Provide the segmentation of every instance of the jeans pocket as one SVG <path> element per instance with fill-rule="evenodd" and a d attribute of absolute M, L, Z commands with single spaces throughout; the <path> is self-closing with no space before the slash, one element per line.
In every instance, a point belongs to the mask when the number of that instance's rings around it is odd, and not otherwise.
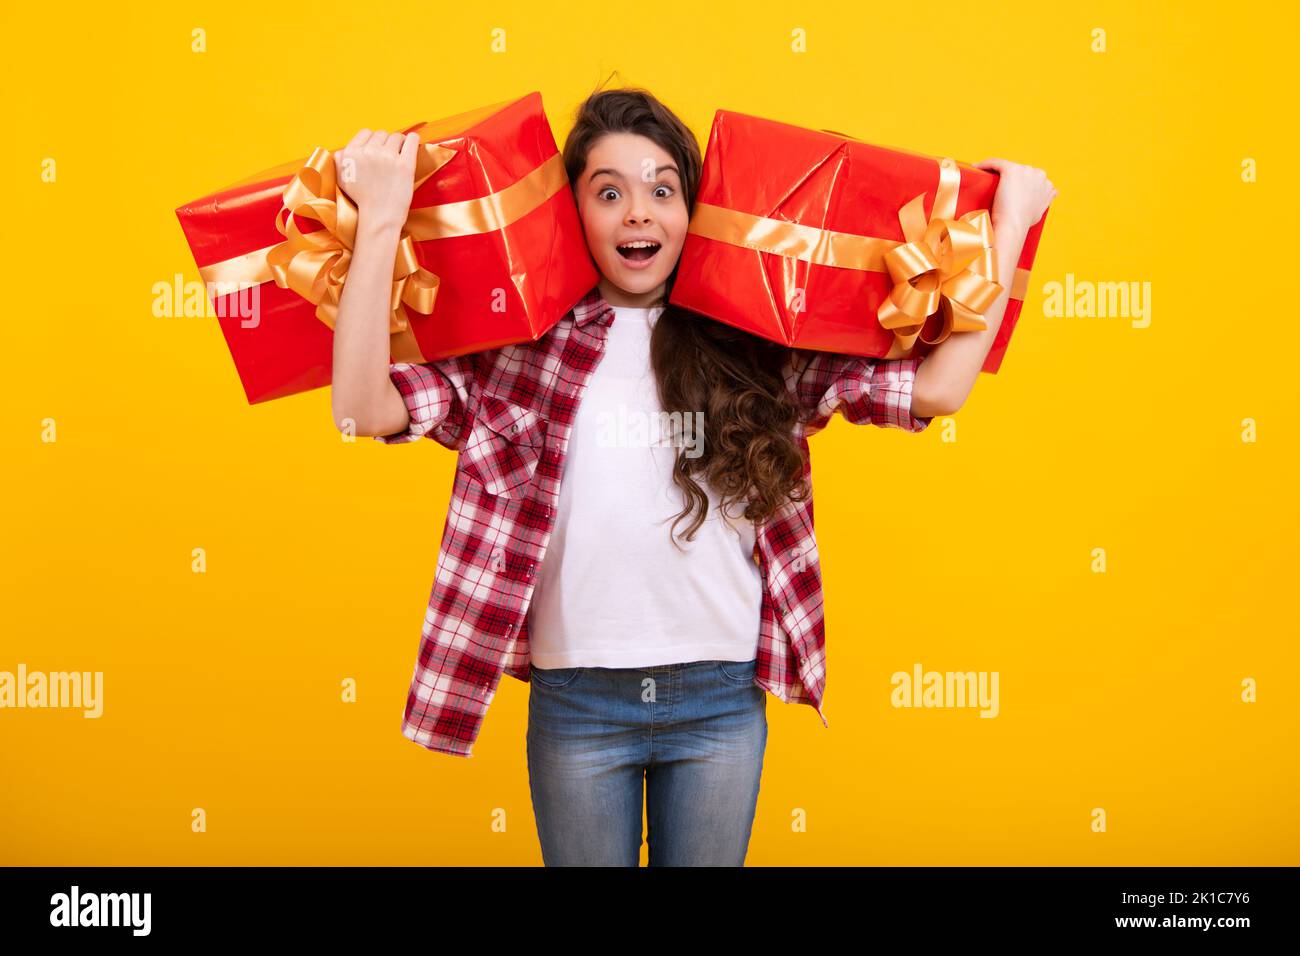
<path fill-rule="evenodd" d="M 756 674 L 756 659 L 742 662 L 734 661 L 717 661 L 717 668 L 722 678 L 729 683 L 742 686 L 752 684 Z"/>
<path fill-rule="evenodd" d="M 544 669 L 530 666 L 530 680 L 549 688 L 560 688 L 568 686 L 575 681 L 583 669 L 579 667 L 572 667 Z"/>

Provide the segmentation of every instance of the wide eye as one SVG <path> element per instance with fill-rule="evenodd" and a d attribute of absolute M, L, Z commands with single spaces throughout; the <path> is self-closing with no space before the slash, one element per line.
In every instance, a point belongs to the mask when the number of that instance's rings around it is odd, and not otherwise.
<path fill-rule="evenodd" d="M 606 198 L 605 193 L 613 193 L 617 196 L 617 190 L 610 186 L 608 186 L 603 188 L 598 195 L 602 199 Z"/>
<path fill-rule="evenodd" d="M 666 198 L 674 193 L 671 187 L 665 184 L 662 184 L 656 187 L 656 193 L 660 190 L 664 190 L 666 191 L 661 198 Z"/>

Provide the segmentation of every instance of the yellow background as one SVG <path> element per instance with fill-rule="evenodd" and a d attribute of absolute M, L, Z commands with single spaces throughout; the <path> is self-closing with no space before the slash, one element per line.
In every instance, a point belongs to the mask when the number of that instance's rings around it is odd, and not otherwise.
<path fill-rule="evenodd" d="M 6 95 L 3 366 L 4 616 L 0 669 L 104 671 L 106 712 L 96 721 L 67 710 L 0 710 L 0 864 L 540 864 L 523 753 L 527 688 L 504 677 L 472 759 L 429 753 L 399 732 L 456 458 L 430 441 L 406 448 L 339 439 L 325 389 L 249 408 L 215 319 L 153 317 L 153 283 L 197 276 L 173 209 L 318 144 L 341 147 L 360 126 L 393 129 L 539 90 L 561 144 L 579 100 L 606 76 L 652 89 L 706 141 L 713 109 L 728 108 L 973 162 L 993 155 L 1044 168 L 1059 189 L 1012 347 L 998 377 L 983 376 L 946 439 L 941 421 L 921 436 L 835 423 L 812 444 L 828 612 L 827 730 L 809 707 L 768 699 L 770 736 L 748 864 L 1300 864 L 1294 579 L 1297 563 L 1295 326 L 1291 311 L 1294 27 L 1266 6 L 1217 11 L 1213 4 L 933 5 L 750 3 L 679 8 L 639 4 L 236 4 L 81 7 L 73 18 L 39 5 L 5 4 L 1 31 Z M 999 671 L 1001 714 L 891 708 L 889 676 L 920 661 L 926 669 Z M 1042 285 L 1069 273 L 1081 280 L 1151 282 L 1153 320 L 1045 318 Z M 356 678 L 359 702 L 340 703 L 340 681 Z M 191 573 L 192 548 L 206 548 L 208 573 Z M 190 52 L 192 28 L 207 30 L 207 53 Z M 1258 160 L 1258 183 L 1242 182 L 1242 158 Z M 1258 681 L 1258 703 L 1240 700 L 1244 678 Z M 57 183 L 40 181 L 44 158 L 57 160 Z M 1107 573 L 1092 573 L 1092 549 L 1106 549 Z M 491 53 L 492 29 L 506 30 L 507 52 Z M 40 441 L 44 418 L 57 421 L 57 443 Z M 793 30 L 806 30 L 807 53 L 791 52 Z M 190 830 L 195 807 L 207 811 L 207 832 Z M 1092 831 L 1092 809 L 1106 810 L 1107 832 Z M 1093 29 L 1106 30 L 1107 52 L 1092 52 Z M 1241 441 L 1246 418 L 1257 421 L 1258 442 Z"/>

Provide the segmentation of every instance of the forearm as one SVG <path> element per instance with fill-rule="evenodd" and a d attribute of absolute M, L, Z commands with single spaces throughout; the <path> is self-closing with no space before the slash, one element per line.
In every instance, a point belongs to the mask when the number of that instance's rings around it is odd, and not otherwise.
<path fill-rule="evenodd" d="M 385 405 L 394 405 L 390 398 L 397 393 L 389 376 L 390 354 L 389 325 L 390 302 L 397 247 L 400 237 L 400 224 L 367 221 L 363 216 L 359 219 L 354 249 L 340 301 L 333 341 L 332 404 L 335 423 L 342 429 L 345 419 L 352 419 L 359 433 L 364 433 L 364 426 L 384 415 Z"/>
<path fill-rule="evenodd" d="M 912 413 L 919 417 L 952 413 L 962 406 L 976 383 L 982 366 L 995 340 L 1006 309 L 1016 270 L 1028 229 L 1015 221 L 993 222 L 993 228 L 998 270 L 997 280 L 1003 291 L 984 315 L 988 328 L 981 331 L 953 333 L 924 357 L 917 371 L 912 400 Z"/>

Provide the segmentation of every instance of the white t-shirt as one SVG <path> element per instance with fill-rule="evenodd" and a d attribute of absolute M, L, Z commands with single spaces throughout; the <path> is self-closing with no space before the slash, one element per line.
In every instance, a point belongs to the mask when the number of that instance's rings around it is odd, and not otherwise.
<path fill-rule="evenodd" d="M 718 496 L 701 482 L 711 501 L 708 515 L 691 542 L 681 538 L 693 517 L 683 518 L 676 529 L 681 550 L 668 538 L 673 518 L 682 510 L 686 498 L 670 476 L 680 447 L 700 448 L 704 439 L 703 410 L 682 415 L 677 426 L 663 414 L 650 361 L 650 333 L 662 309 L 615 307 L 605 349 L 576 412 L 560 489 L 557 520 L 544 557 L 528 613 L 532 664 L 543 669 L 582 666 L 621 668 L 710 660 L 749 661 L 757 652 L 762 592 L 761 572 L 753 557 L 755 530 L 740 501 L 731 503 L 726 519 L 718 511 Z"/>

